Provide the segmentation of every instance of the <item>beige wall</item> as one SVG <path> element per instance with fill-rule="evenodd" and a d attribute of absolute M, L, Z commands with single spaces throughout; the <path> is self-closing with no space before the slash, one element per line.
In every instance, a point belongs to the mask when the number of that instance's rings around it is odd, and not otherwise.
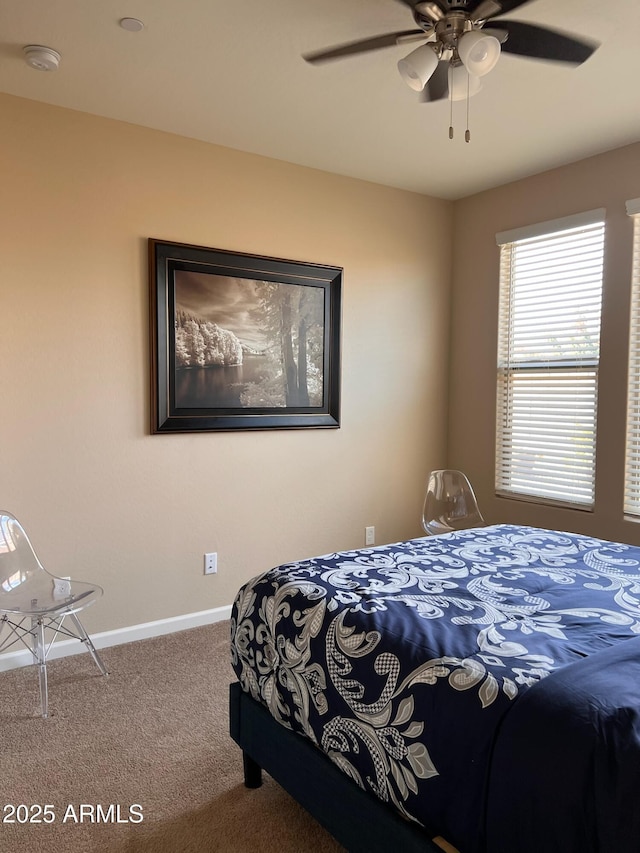
<path fill-rule="evenodd" d="M 455 205 L 449 440 L 448 465 L 466 470 L 476 487 L 482 507 L 490 520 L 523 523 L 589 533 L 606 538 L 640 543 L 640 525 L 622 519 L 627 356 L 632 238 L 632 224 L 625 212 L 625 200 L 640 197 L 640 144 L 636 144 L 464 199 Z M 497 498 L 494 494 L 494 438 L 499 251 L 494 238 L 497 232 L 600 207 L 606 207 L 606 235 L 597 446 L 596 508 L 592 514 Z"/>
<path fill-rule="evenodd" d="M 379 544 L 417 535 L 423 488 L 428 469 L 444 464 L 446 448 L 446 377 L 453 204 L 12 97 L 0 95 L 0 204 L 2 416 L 0 420 L 0 503 L 23 520 L 43 561 L 53 572 L 90 578 L 105 586 L 106 597 L 85 616 L 89 631 L 108 630 L 229 604 L 241 582 L 279 562 L 362 545 L 365 525 L 375 525 Z M 148 298 L 146 240 L 151 237 L 344 267 L 341 429 L 150 436 L 149 431 Z M 203 552 L 219 551 L 219 575 L 203 577 Z"/>

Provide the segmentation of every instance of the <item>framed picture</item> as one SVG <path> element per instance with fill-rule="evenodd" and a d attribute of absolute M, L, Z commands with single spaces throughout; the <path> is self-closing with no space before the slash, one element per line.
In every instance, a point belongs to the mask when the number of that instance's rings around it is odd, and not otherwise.
<path fill-rule="evenodd" d="M 341 268 L 149 239 L 151 303 L 152 433 L 205 431 L 339 427 L 340 367 Z"/>

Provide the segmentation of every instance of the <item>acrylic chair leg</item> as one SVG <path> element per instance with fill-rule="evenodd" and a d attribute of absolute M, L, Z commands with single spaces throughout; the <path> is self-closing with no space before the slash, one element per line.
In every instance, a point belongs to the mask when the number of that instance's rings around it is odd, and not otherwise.
<path fill-rule="evenodd" d="M 71 613 L 70 616 L 76 627 L 79 634 L 91 655 L 94 661 L 104 676 L 108 675 L 108 671 L 89 636 L 79 619 L 75 613 Z"/>
<path fill-rule="evenodd" d="M 46 661 L 46 652 L 44 631 L 45 625 L 42 619 L 32 618 L 32 629 L 34 641 L 33 653 L 38 667 L 42 718 L 48 718 L 48 691 Z"/>

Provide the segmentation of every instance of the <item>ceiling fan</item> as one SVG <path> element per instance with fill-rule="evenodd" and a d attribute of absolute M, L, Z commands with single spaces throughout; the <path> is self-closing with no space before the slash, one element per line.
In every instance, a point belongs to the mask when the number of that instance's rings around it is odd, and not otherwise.
<path fill-rule="evenodd" d="M 421 45 L 398 63 L 398 69 L 405 82 L 428 102 L 446 98 L 457 100 L 467 99 L 481 88 L 481 78 L 494 68 L 502 51 L 515 55 L 578 65 L 587 60 L 598 47 L 596 43 L 545 27 L 514 20 L 494 20 L 533 0 L 395 0 L 411 10 L 417 29 L 398 31 L 348 43 L 305 55 L 303 59 L 314 64 L 414 41 L 423 41 Z"/>

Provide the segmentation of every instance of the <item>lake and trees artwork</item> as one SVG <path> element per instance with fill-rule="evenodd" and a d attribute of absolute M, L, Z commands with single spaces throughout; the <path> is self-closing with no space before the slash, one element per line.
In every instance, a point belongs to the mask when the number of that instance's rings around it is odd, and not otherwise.
<path fill-rule="evenodd" d="M 321 407 L 323 402 L 324 321 L 324 288 L 207 274 L 188 271 L 175 271 L 175 402 L 178 407 L 252 408 Z"/>
<path fill-rule="evenodd" d="M 149 238 L 151 381 L 151 429 L 153 433 L 261 429 L 336 428 L 340 426 L 340 347 L 342 268 L 165 241 Z"/>

